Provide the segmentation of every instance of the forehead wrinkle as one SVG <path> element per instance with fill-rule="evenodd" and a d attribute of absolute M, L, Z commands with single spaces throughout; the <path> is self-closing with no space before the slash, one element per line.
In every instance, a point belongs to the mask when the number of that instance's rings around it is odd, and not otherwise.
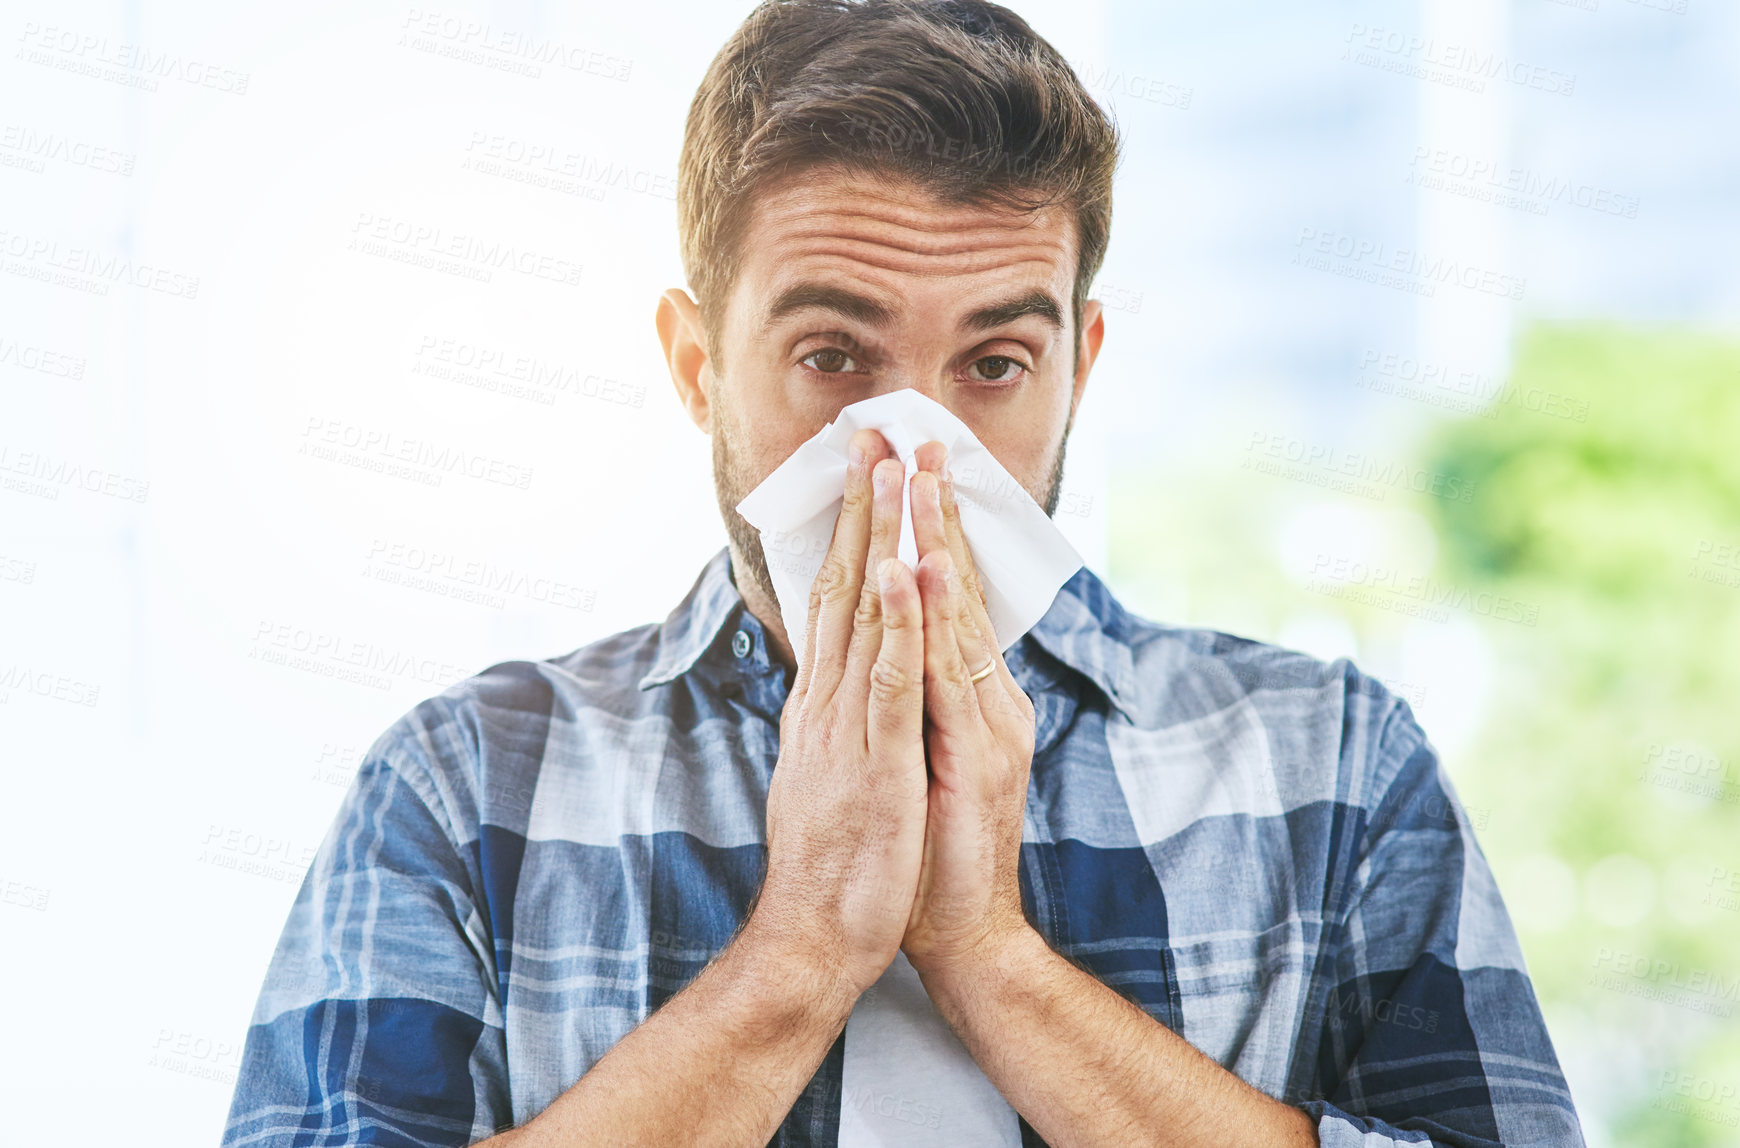
<path fill-rule="evenodd" d="M 1071 217 L 1059 206 L 1026 213 L 982 205 L 946 205 L 919 196 L 901 200 L 854 187 L 789 186 L 774 194 L 762 193 L 749 243 L 749 264 L 762 267 L 763 299 L 770 302 L 795 283 L 833 281 L 864 297 L 900 305 L 903 278 L 925 281 L 976 279 L 967 289 L 989 307 L 1008 303 L 1021 288 L 1060 289 L 1065 300 L 1072 295 L 1069 266 L 1075 240 Z"/>
<path fill-rule="evenodd" d="M 1059 251 L 1051 246 L 1030 244 L 974 248 L 943 252 L 920 252 L 871 241 L 827 235 L 812 237 L 823 241 L 809 244 L 783 243 L 770 246 L 767 250 L 769 260 L 780 264 L 804 262 L 827 264 L 831 260 L 846 260 L 894 273 L 930 277 L 979 274 L 1002 269 L 1033 268 L 1032 279 L 1048 283 L 1055 277 L 1062 262 Z"/>
<path fill-rule="evenodd" d="M 992 225 L 915 228 L 849 215 L 812 214 L 804 217 L 803 222 L 778 237 L 778 241 L 787 242 L 837 238 L 878 244 L 924 254 L 944 254 L 996 246 L 1044 247 L 1062 253 L 1068 249 L 1068 237 L 1036 226 L 1007 227 Z"/>
<path fill-rule="evenodd" d="M 756 214 L 768 221 L 783 218 L 823 218 L 833 216 L 858 217 L 918 231 L 953 231 L 989 228 L 1012 230 L 1048 227 L 1057 218 L 1065 221 L 1069 215 L 1059 203 L 1033 210 L 1023 210 L 996 204 L 946 203 L 926 194 L 895 196 L 879 192 L 871 185 L 855 183 L 845 186 L 795 186 L 763 190 Z"/>
<path fill-rule="evenodd" d="M 1063 239 L 1004 233 L 945 233 L 931 237 L 916 237 L 910 233 L 888 233 L 884 231 L 843 230 L 839 228 L 811 228 L 767 238 L 767 246 L 783 250 L 812 250 L 836 247 L 843 249 L 881 250 L 918 259 L 946 259 L 1005 251 L 1011 256 L 1065 262 L 1071 249 Z"/>

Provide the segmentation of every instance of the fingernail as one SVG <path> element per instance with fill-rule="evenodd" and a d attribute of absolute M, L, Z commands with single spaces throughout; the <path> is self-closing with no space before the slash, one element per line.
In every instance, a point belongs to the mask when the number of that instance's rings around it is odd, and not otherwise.
<path fill-rule="evenodd" d="M 881 590 L 886 591 L 892 587 L 895 576 L 895 567 L 896 559 L 886 558 L 879 562 L 877 570 L 878 581 Z"/>

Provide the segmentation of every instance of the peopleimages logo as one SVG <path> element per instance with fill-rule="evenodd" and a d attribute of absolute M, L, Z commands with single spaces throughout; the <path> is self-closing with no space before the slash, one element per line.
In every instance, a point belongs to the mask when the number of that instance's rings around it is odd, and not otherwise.
<path fill-rule="evenodd" d="M 39 131 L 14 122 L 0 128 L 0 162 L 6 162 L 8 156 L 16 156 L 20 162 L 8 166 L 23 166 L 33 171 L 41 172 L 50 160 L 98 172 L 127 176 L 132 176 L 137 158 L 135 154 L 121 151 L 50 131 Z"/>
<path fill-rule="evenodd" d="M 365 559 L 364 576 L 452 597 L 461 597 L 500 609 L 509 595 L 533 602 L 576 610 L 592 610 L 597 595 L 595 590 L 510 567 L 502 567 L 486 560 L 465 557 L 444 551 L 376 537 Z"/>
<path fill-rule="evenodd" d="M 491 346 L 427 333 L 420 338 L 410 370 L 413 374 L 490 391 L 512 398 L 525 399 L 552 406 L 559 394 L 567 394 L 638 409 L 644 406 L 646 391 L 645 383 L 628 383 L 562 363 Z"/>
<path fill-rule="evenodd" d="M 1732 1017 L 1735 1002 L 1740 999 L 1740 978 L 1722 975 L 1700 967 L 1682 965 L 1676 961 L 1623 951 L 1602 946 L 1597 949 L 1588 983 L 1627 995 L 1678 1005 L 1687 1009 L 1724 1017 Z"/>
<path fill-rule="evenodd" d="M 498 27 L 459 15 L 411 6 L 402 21 L 399 43 L 419 51 L 535 78 L 542 74 L 542 65 L 552 65 L 574 72 L 627 83 L 631 76 L 634 61 L 582 45 L 517 30 Z"/>
<path fill-rule="evenodd" d="M 390 431 L 317 416 L 310 416 L 302 432 L 303 442 L 296 453 L 321 460 L 345 463 L 439 486 L 443 474 L 459 474 L 472 479 L 523 490 L 529 488 L 534 474 L 531 468 L 424 439 L 402 436 Z"/>
<path fill-rule="evenodd" d="M 1295 242 L 1294 263 L 1395 287 L 1411 280 L 1421 287 L 1433 288 L 1437 285 L 1448 285 L 1509 299 L 1522 299 L 1527 279 L 1441 255 L 1432 255 L 1333 230 L 1304 226 Z M 1403 277 L 1399 282 L 1385 282 L 1385 273 Z"/>
<path fill-rule="evenodd" d="M 134 43 L 111 40 L 106 36 L 27 21 L 23 27 L 17 59 L 156 93 L 162 80 L 177 81 L 227 94 L 246 95 L 250 73 Z"/>
<path fill-rule="evenodd" d="M 1466 44 L 1353 22 L 1348 34 L 1342 58 L 1359 64 L 1482 93 L 1488 80 L 1496 80 L 1568 97 L 1574 93 L 1577 76 L 1513 59 L 1503 53 Z"/>
<path fill-rule="evenodd" d="M 83 357 L 47 349 L 0 335 L 0 366 L 10 366 L 62 378 L 81 380 L 85 373 L 86 361 Z"/>
<path fill-rule="evenodd" d="M 15 690 L 77 705 L 94 706 L 98 703 L 101 685 L 50 672 L 39 671 L 36 667 L 20 664 L 0 667 L 0 700 L 9 697 L 11 691 Z"/>
<path fill-rule="evenodd" d="M 676 177 L 589 154 L 575 152 L 549 141 L 528 141 L 500 134 L 472 131 L 466 147 L 468 169 L 512 180 L 573 191 L 585 184 L 585 190 L 601 192 L 608 187 L 671 201 L 676 199 Z M 533 175 L 555 178 L 557 183 L 536 179 Z"/>
<path fill-rule="evenodd" d="M 1403 487 L 1420 494 L 1465 503 L 1472 500 L 1477 484 L 1452 474 L 1430 471 L 1400 460 L 1389 460 L 1321 443 L 1314 443 L 1283 433 L 1254 431 L 1246 447 L 1247 458 L 1240 467 L 1276 477 L 1284 477 L 1383 501 L 1388 489 Z"/>
<path fill-rule="evenodd" d="M 488 282 L 494 270 L 504 270 L 568 286 L 578 285 L 583 267 L 566 259 L 471 234 L 452 232 L 440 226 L 360 211 L 351 229 L 348 250 L 441 271 L 463 272 L 466 277 Z"/>
<path fill-rule="evenodd" d="M 1588 401 L 1535 386 L 1512 386 L 1503 376 L 1429 360 L 1420 360 L 1397 353 L 1366 349 L 1353 382 L 1358 388 L 1492 420 L 1509 408 L 1575 422 L 1586 422 L 1589 414 Z"/>
<path fill-rule="evenodd" d="M 57 501 L 62 489 L 75 488 L 129 502 L 142 503 L 147 501 L 150 482 L 106 470 L 87 466 L 40 452 L 19 451 L 0 444 L 0 487 Z"/>
<path fill-rule="evenodd" d="M 98 295 L 107 295 L 110 285 L 123 284 L 176 298 L 195 300 L 199 291 L 200 278 L 147 262 L 135 262 L 132 258 L 78 246 L 63 247 L 58 240 L 0 230 L 0 255 L 9 260 L 3 269 L 9 273 Z"/>
<path fill-rule="evenodd" d="M 1474 591 L 1440 582 L 1426 575 L 1411 575 L 1390 567 L 1319 552 L 1307 577 L 1307 589 L 1382 606 L 1386 601 L 1405 602 L 1437 613 L 1427 615 L 1438 621 L 1448 620 L 1444 611 L 1452 608 L 1497 621 L 1512 622 L 1533 627 L 1539 622 L 1539 605 L 1487 591 Z"/>
<path fill-rule="evenodd" d="M 1328 1004 L 1330 1011 L 1349 1016 L 1357 1015 L 1368 1025 L 1374 1021 L 1429 1034 L 1437 1033 L 1441 1017 L 1438 1011 L 1389 999 L 1374 999 L 1363 993 L 1342 991 L 1338 988 L 1331 988 Z"/>
<path fill-rule="evenodd" d="M 266 620 L 259 622 L 246 658 L 382 690 L 391 689 L 393 676 L 442 689 L 470 676 L 471 670 L 434 658 L 312 627 Z"/>
<path fill-rule="evenodd" d="M 1444 148 L 1417 146 L 1405 182 L 1431 190 L 1447 191 L 1501 207 L 1512 207 L 1540 215 L 1548 214 L 1551 204 L 1568 204 L 1594 212 L 1631 219 L 1637 216 L 1639 198 L 1559 175 L 1549 175 Z"/>

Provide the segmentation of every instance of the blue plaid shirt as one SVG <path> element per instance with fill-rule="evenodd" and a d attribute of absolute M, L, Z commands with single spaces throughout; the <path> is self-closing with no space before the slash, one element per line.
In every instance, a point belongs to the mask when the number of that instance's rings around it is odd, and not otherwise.
<path fill-rule="evenodd" d="M 1461 805 L 1407 704 L 1344 660 L 1332 664 L 1211 631 L 1163 627 L 1126 612 L 1085 566 L 1060 591 L 1046 616 L 1005 655 L 1038 714 L 1019 879 L 1029 919 L 1053 947 L 1255 1087 L 1314 1115 L 1324 1145 L 1581 1145 L 1579 1126 L 1502 900 Z M 618 633 L 558 659 L 500 664 L 416 706 L 371 747 L 298 893 L 251 1020 L 224 1145 L 466 1145 L 533 1118 L 700 971 L 734 936 L 765 869 L 764 811 L 788 681 L 732 581 L 728 550 L 721 549 L 667 620 Z M 842 1104 L 868 1100 L 841 1094 L 843 1037 L 836 1041 L 771 1142 L 783 1148 L 833 1148 Z M 1023 1145 L 1043 1143 L 1023 1121 Z"/>

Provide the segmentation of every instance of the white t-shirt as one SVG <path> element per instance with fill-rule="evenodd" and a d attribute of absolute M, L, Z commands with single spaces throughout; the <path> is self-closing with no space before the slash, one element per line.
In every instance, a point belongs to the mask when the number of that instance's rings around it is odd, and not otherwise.
<path fill-rule="evenodd" d="M 838 1148 L 1021 1148 L 1018 1115 L 981 1070 L 929 998 L 916 971 L 902 951 L 854 1007 L 846 1025 Z"/>

